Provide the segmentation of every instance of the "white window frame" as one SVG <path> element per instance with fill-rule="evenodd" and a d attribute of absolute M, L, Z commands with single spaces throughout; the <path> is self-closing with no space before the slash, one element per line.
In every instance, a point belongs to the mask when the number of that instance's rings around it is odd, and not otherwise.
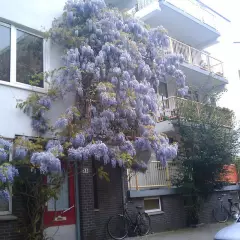
<path fill-rule="evenodd" d="M 43 87 L 32 86 L 28 84 L 19 82 L 17 82 L 17 68 L 16 70 L 17 64 L 17 40 L 16 38 L 17 34 L 17 30 L 27 33 L 40 38 L 43 39 L 43 72 L 45 72 L 49 70 L 49 59 L 48 55 L 50 47 L 46 40 L 45 41 L 44 37 L 37 34 L 28 30 L 24 29 L 24 27 L 17 27 L 16 25 L 9 23 L 1 22 L 0 20 L 0 26 L 4 26 L 9 28 L 10 30 L 10 38 L 11 36 L 10 43 L 10 81 L 8 82 L 0 79 L 0 85 L 2 85 L 14 87 L 28 90 L 42 93 L 46 93 L 47 89 L 47 85 L 45 81 L 44 80 Z"/>
<path fill-rule="evenodd" d="M 9 207 L 8 211 L 0 211 L 0 216 L 7 215 L 11 215 L 12 213 L 12 186 L 9 187 L 10 194 L 9 203 Z M 9 162 L 13 161 L 12 160 L 12 152 L 10 152 L 9 155 Z"/>
<path fill-rule="evenodd" d="M 155 209 L 147 210 L 145 210 L 145 212 L 150 214 L 151 216 L 151 213 L 157 213 L 162 212 L 161 198 L 159 197 L 153 197 L 151 198 L 144 198 L 144 202 L 146 200 L 156 200 L 157 199 L 159 203 L 159 208 Z M 145 207 L 145 204 L 144 205 Z"/>

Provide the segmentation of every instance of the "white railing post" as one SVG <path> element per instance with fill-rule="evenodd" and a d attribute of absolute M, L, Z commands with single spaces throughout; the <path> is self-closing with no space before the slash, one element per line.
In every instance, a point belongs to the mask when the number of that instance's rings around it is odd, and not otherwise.
<path fill-rule="evenodd" d="M 191 65 L 193 59 L 192 58 L 192 53 L 190 45 L 188 48 L 189 54 L 188 61 Z"/>
<path fill-rule="evenodd" d="M 208 69 L 211 73 L 212 68 L 211 70 L 210 57 L 209 55 L 205 55 L 207 56 L 207 61 Z"/>
<path fill-rule="evenodd" d="M 224 78 L 224 73 L 223 62 L 221 62 L 221 65 L 222 75 Z"/>
<path fill-rule="evenodd" d="M 169 44 L 170 52 L 173 53 L 174 53 L 173 44 L 172 39 L 173 38 L 169 37 Z"/>

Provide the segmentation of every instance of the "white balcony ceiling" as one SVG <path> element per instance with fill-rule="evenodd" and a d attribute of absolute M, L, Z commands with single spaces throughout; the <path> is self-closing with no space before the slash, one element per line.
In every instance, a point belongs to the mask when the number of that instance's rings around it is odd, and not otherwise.
<path fill-rule="evenodd" d="M 197 88 L 203 89 L 207 91 L 208 90 L 214 89 L 219 90 L 223 88 L 228 82 L 225 78 L 218 75 L 205 70 L 193 65 L 187 63 L 183 63 L 185 64 L 182 64 L 181 68 L 186 76 L 186 82 L 191 86 L 189 87 L 193 86 Z"/>
<path fill-rule="evenodd" d="M 159 5 L 161 6 L 161 10 L 157 9 L 154 9 L 150 12 L 145 9 L 142 9 L 136 13 L 137 18 L 138 17 L 151 26 L 154 27 L 161 25 L 167 29 L 170 36 L 191 46 L 200 49 L 215 43 L 220 35 L 218 31 L 209 25 L 205 23 L 201 22 L 201 21 L 180 9 L 172 5 L 167 2 L 163 2 Z"/>

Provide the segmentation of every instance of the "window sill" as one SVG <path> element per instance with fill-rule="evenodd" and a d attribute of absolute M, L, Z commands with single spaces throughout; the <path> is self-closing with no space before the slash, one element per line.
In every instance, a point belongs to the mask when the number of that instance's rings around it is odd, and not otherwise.
<path fill-rule="evenodd" d="M 17 83 L 8 82 L 0 80 L 0 85 L 3 85 L 11 87 L 16 88 L 22 89 L 34 92 L 43 93 L 47 93 L 47 92 L 46 88 L 43 88 L 32 86 L 26 84 L 15 82 Z"/>
<path fill-rule="evenodd" d="M 164 214 L 164 212 L 160 210 L 157 210 L 153 211 L 145 211 L 145 214 L 146 212 L 149 216 L 156 215 L 160 215 Z"/>
<path fill-rule="evenodd" d="M 99 212 L 101 210 L 98 209 L 94 209 L 94 212 Z"/>
<path fill-rule="evenodd" d="M 0 221 L 13 221 L 19 219 L 15 216 L 13 215 L 0 215 Z"/>

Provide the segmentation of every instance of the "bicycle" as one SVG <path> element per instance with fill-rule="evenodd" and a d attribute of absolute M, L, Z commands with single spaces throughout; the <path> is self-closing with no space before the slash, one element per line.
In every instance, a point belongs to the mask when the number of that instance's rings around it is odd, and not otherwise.
<path fill-rule="evenodd" d="M 123 203 L 123 210 L 124 208 L 123 214 L 119 214 L 111 217 L 108 222 L 107 225 L 107 229 L 108 233 L 112 239 L 119 240 L 123 239 L 127 237 L 130 230 L 133 230 L 134 234 L 137 234 L 141 236 L 147 235 L 149 232 L 151 223 L 150 218 L 148 214 L 144 212 L 141 212 L 142 206 L 136 206 L 137 212 L 135 221 L 133 221 L 129 214 L 127 210 L 127 203 L 125 203 L 124 205 Z M 128 203 L 132 203 L 133 202 L 128 202 Z"/>
<path fill-rule="evenodd" d="M 216 221 L 220 223 L 222 223 L 226 222 L 229 218 L 230 215 L 235 221 L 240 215 L 239 203 L 235 202 L 236 203 L 233 203 L 232 198 L 228 198 L 229 208 L 229 209 L 226 208 L 223 203 L 223 197 L 227 195 L 228 194 L 222 194 L 222 196 L 217 198 L 220 203 L 220 205 L 213 209 L 213 215 Z"/>

